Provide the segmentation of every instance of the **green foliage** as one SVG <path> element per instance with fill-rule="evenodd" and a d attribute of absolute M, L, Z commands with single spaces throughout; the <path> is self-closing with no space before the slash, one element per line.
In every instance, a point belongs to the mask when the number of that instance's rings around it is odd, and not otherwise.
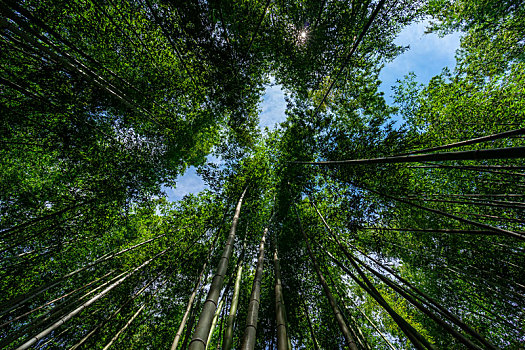
<path fill-rule="evenodd" d="M 42 334 L 32 346 L 42 348 L 88 348 L 157 349 L 170 347 L 194 289 L 198 293 L 179 344 L 187 348 L 224 249 L 237 200 L 247 188 L 221 296 L 225 309 L 210 340 L 210 348 L 220 348 L 237 266 L 244 266 L 233 344 L 236 349 L 242 344 L 258 249 L 264 228 L 268 227 L 255 348 L 277 348 L 275 277 L 279 265 L 287 332 L 294 349 L 341 349 L 346 343 L 312 262 L 315 258 L 358 349 L 423 348 L 519 348 L 524 340 L 524 273 L 525 260 L 522 155 L 513 159 L 506 153 L 496 159 L 465 159 L 417 163 L 402 154 L 486 150 L 523 147 L 523 133 L 434 151 L 434 147 L 524 127 L 524 114 L 523 7 L 520 1 L 386 1 L 355 52 L 348 55 L 379 1 L 184 1 L 144 0 L 127 2 L 19 1 L 1 1 L 0 100 L 0 348 L 18 347 Z M 423 86 L 412 73 L 398 83 L 394 106 L 389 106 L 378 89 L 381 66 L 405 50 L 391 43 L 403 26 L 429 15 L 433 23 L 428 30 L 442 34 L 461 29 L 462 39 L 454 71 L 445 70 Z M 287 120 L 272 130 L 258 130 L 258 105 L 270 76 L 286 89 Z M 162 192 L 162 185 L 173 184 L 188 166 L 195 166 L 210 189 L 171 204 Z M 382 158 L 397 155 L 407 162 L 315 165 L 302 162 Z M 394 117 L 403 116 L 403 126 L 395 126 Z M 206 163 L 208 154 L 220 161 Z M 313 248 L 310 256 L 304 236 Z"/>

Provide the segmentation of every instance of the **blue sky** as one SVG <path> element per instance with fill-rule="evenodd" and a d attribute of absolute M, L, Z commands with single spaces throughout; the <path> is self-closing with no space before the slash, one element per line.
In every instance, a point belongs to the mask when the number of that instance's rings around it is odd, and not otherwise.
<path fill-rule="evenodd" d="M 410 47 L 410 49 L 385 66 L 380 75 L 382 83 L 380 88 L 385 94 L 385 98 L 388 103 L 392 103 L 392 92 L 391 87 L 396 84 L 396 80 L 401 79 L 410 72 L 415 72 L 418 82 L 425 84 L 434 76 L 440 73 L 443 68 L 447 66 L 453 68 L 455 64 L 455 52 L 459 46 L 460 40 L 459 32 L 441 38 L 434 34 L 424 34 L 427 22 L 419 22 L 404 29 L 395 41 L 396 44 Z M 284 93 L 279 85 L 274 85 L 270 83 L 267 87 L 260 106 L 260 124 L 261 129 L 274 127 L 276 123 L 284 122 L 286 105 L 284 98 Z M 197 175 L 195 167 L 190 167 L 185 174 L 178 177 L 176 188 L 166 187 L 164 189 L 170 201 L 178 201 L 186 194 L 199 192 L 207 187 L 201 178 Z"/>
<path fill-rule="evenodd" d="M 387 64 L 383 69 L 380 75 L 380 79 L 382 82 L 380 89 L 385 93 L 385 98 L 388 103 L 392 103 L 391 95 L 392 95 L 391 87 L 396 84 L 396 80 L 401 79 L 410 72 L 414 72 L 417 76 L 417 81 L 426 85 L 432 77 L 439 74 L 445 66 L 452 69 L 455 65 L 455 51 L 459 48 L 460 40 L 460 33 L 451 34 L 441 38 L 435 34 L 424 34 L 428 21 L 413 24 L 402 31 L 395 41 L 396 44 L 403 46 L 409 46 L 409 50 L 397 57 L 394 61 Z"/>

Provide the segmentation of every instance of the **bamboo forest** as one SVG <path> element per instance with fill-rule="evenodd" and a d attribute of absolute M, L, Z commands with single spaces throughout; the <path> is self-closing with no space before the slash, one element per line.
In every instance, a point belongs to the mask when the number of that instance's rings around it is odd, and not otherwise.
<path fill-rule="evenodd" d="M 525 0 L 0 0 L 0 349 L 328 349 L 525 349 Z M 411 49 L 395 42 L 401 32 L 415 23 L 425 23 L 425 32 L 440 38 L 459 33 L 453 68 L 443 68 L 426 82 L 411 73 L 397 77 L 390 96 L 379 88 L 384 67 Z M 279 86 L 285 96 L 283 120 L 271 128 L 260 127 L 261 106 L 267 86 Z M 206 188 L 172 200 L 167 193 L 189 169 L 194 169 Z"/>

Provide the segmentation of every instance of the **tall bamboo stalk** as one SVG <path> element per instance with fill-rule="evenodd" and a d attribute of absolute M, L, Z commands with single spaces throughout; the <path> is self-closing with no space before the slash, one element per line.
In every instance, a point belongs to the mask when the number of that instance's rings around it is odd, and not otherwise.
<path fill-rule="evenodd" d="M 299 225 L 299 228 L 304 238 L 309 256 L 324 292 L 326 297 L 328 300 L 333 312 L 339 327 L 345 339 L 347 346 L 352 350 L 358 350 L 356 343 L 351 334 L 350 330 L 347 325 L 337 304 L 320 269 L 316 258 L 314 254 L 302 225 L 297 209 L 294 205 L 294 207 Z"/>
<path fill-rule="evenodd" d="M 236 318 L 240 292 L 240 286 L 242 278 L 243 264 L 243 258 L 246 247 L 247 232 L 244 239 L 242 251 L 240 255 L 236 270 L 236 277 L 234 286 L 234 290 L 232 298 L 226 327 L 224 331 L 222 347 L 223 350 L 231 350 L 233 342 L 233 337 L 234 323 Z"/>
<path fill-rule="evenodd" d="M 390 164 L 407 163 L 429 161 L 441 161 L 464 160 L 477 160 L 502 159 L 525 158 L 525 147 L 507 147 L 509 148 L 489 149 L 470 151 L 465 151 L 449 152 L 425 154 L 401 156 L 384 157 L 380 158 L 327 161 L 310 162 L 302 161 L 295 161 L 294 164 L 325 165 L 339 165 L 343 164 L 348 165 L 355 165 L 364 164 L 368 165 L 373 164 Z"/>
<path fill-rule="evenodd" d="M 277 350 L 289 350 L 288 341 L 286 321 L 286 314 L 284 300 L 282 290 L 282 285 L 280 269 L 280 262 L 278 256 L 278 250 L 275 238 L 274 236 L 274 254 L 273 258 L 275 275 L 275 299 L 276 319 L 277 341 Z"/>
<path fill-rule="evenodd" d="M 252 350 L 255 346 L 258 313 L 260 302 L 260 293 L 264 264 L 264 253 L 267 231 L 268 233 L 268 226 L 264 229 L 259 248 L 259 253 L 256 268 L 248 310 L 246 322 L 246 326 L 241 349 L 246 350 Z"/>
<path fill-rule="evenodd" d="M 189 346 L 189 350 L 205 350 L 213 316 L 215 312 L 227 269 L 229 260 L 232 254 L 235 237 L 236 229 L 238 222 L 243 201 L 247 188 L 245 188 L 238 201 L 228 239 L 218 266 L 217 271 L 213 279 L 196 328 Z"/>
<path fill-rule="evenodd" d="M 208 252 L 207 256 L 200 273 L 192 293 L 189 299 L 186 310 L 184 314 L 171 347 L 171 350 L 175 350 L 181 337 L 193 305 L 196 296 L 199 289 L 208 263 L 209 263 L 214 247 L 219 236 L 219 231 L 217 234 Z"/>
<path fill-rule="evenodd" d="M 211 325 L 208 337 L 208 340 L 211 340 L 212 337 L 220 315 L 224 304 L 226 295 L 224 295 L 219 303 L 214 315 Z M 205 349 L 208 350 L 209 346 L 209 342 L 207 342 L 206 347 Z"/>
<path fill-rule="evenodd" d="M 27 341 L 23 344 L 16 349 L 18 350 L 22 350 L 30 348 L 34 344 L 72 318 L 101 298 L 114 288 L 120 285 L 128 278 L 132 275 L 146 266 L 159 257 L 165 254 L 168 250 L 167 248 L 131 271 L 127 274 L 95 296 L 63 317 L 52 325 L 47 328 L 38 334 L 32 337 Z"/>

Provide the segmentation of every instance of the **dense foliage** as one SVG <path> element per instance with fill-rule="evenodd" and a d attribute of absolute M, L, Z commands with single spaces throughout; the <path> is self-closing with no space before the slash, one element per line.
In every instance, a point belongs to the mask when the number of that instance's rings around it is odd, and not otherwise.
<path fill-rule="evenodd" d="M 0 348 L 141 349 L 190 348 L 297 349 L 521 349 L 525 341 L 525 166 L 525 56 L 525 12 L 522 1 L 427 0 L 331 1 L 172 1 L 168 0 L 100 1 L 0 0 Z M 455 70 L 446 69 L 424 86 L 412 75 L 402 78 L 395 87 L 394 105 L 389 106 L 378 89 L 381 67 L 404 51 L 392 41 L 411 22 L 431 18 L 428 30 L 441 34 L 463 32 Z M 258 115 L 264 87 L 273 78 L 287 92 L 287 120 L 272 130 L 258 130 Z M 172 203 L 167 200 L 162 186 L 176 186 L 176 178 L 194 165 L 210 189 Z"/>

